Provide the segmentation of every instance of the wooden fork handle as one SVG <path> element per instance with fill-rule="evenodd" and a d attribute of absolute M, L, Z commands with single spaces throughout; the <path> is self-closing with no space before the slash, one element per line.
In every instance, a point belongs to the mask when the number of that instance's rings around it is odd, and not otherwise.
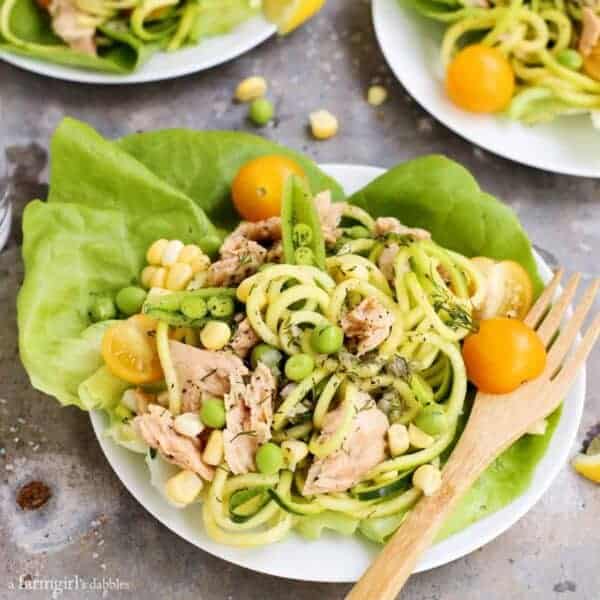
<path fill-rule="evenodd" d="M 475 451 L 467 436 L 463 435 L 445 467 L 442 474 L 442 485 L 434 495 L 422 498 L 412 510 L 397 532 L 389 541 L 369 568 L 347 596 L 345 600 L 393 600 L 413 571 L 421 555 L 433 542 L 440 529 L 460 499 L 493 458 L 493 456 L 484 456 Z"/>

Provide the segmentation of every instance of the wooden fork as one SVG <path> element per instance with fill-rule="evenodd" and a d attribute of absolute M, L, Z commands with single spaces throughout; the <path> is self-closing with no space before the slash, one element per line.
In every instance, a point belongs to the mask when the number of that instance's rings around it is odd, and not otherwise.
<path fill-rule="evenodd" d="M 420 556 L 432 543 L 437 533 L 462 496 L 491 462 L 507 448 L 527 432 L 534 423 L 549 416 L 560 404 L 600 334 L 600 313 L 596 316 L 581 342 L 563 364 L 564 359 L 572 346 L 598 291 L 600 280 L 595 281 L 586 292 L 571 318 L 561 326 L 565 313 L 573 298 L 581 277 L 577 273 L 570 279 L 559 299 L 551 305 L 563 273 L 558 271 L 527 316 L 525 322 L 535 329 L 549 350 L 545 370 L 540 377 L 521 386 L 512 393 L 503 395 L 477 394 L 468 423 L 456 447 L 442 471 L 442 485 L 434 495 L 422 498 L 370 567 L 347 596 L 345 600 L 393 600 L 413 571 Z"/>

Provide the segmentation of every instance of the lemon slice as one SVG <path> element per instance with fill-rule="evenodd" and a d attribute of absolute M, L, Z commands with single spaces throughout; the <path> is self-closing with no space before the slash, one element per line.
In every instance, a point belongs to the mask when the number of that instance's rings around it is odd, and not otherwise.
<path fill-rule="evenodd" d="M 600 435 L 594 438 L 590 444 L 585 454 L 578 454 L 574 459 L 572 464 L 576 471 L 588 479 L 597 483 L 600 483 Z"/>
<path fill-rule="evenodd" d="M 262 4 L 264 13 L 267 18 L 278 26 L 278 30 L 280 34 L 284 35 L 294 30 L 304 23 L 320 10 L 325 3 L 325 0 L 263 0 Z"/>

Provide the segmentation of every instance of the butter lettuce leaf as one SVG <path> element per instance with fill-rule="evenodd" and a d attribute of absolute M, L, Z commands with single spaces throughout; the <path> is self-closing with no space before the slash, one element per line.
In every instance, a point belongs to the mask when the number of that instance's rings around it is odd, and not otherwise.
<path fill-rule="evenodd" d="M 467 256 L 485 256 L 496 259 L 511 259 L 521 264 L 533 278 L 538 292 L 542 286 L 529 240 L 514 212 L 507 206 L 489 194 L 482 191 L 473 176 L 461 165 L 441 155 L 432 155 L 415 159 L 394 167 L 350 197 L 349 201 L 368 211 L 373 217 L 394 216 L 400 219 L 405 225 L 427 229 L 438 244 Z"/>
<path fill-rule="evenodd" d="M 334 200 L 340 200 L 345 197 L 339 184 L 325 173 L 310 159 L 285 147 L 258 136 L 241 132 L 223 131 L 199 131 L 174 129 L 130 135 L 117 142 L 118 146 L 130 154 L 157 176 L 185 194 L 195 202 L 217 226 L 233 230 L 239 220 L 230 198 L 231 183 L 241 166 L 250 160 L 261 156 L 277 154 L 286 156 L 298 162 L 302 167 L 308 179 L 313 193 L 330 189 Z"/>

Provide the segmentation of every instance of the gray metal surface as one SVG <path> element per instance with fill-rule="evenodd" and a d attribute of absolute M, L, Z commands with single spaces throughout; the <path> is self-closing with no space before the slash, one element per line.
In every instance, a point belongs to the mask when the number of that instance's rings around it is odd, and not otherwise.
<path fill-rule="evenodd" d="M 26 201 L 45 194 L 47 147 L 50 134 L 65 114 L 86 120 L 108 136 L 118 136 L 139 130 L 169 127 L 252 129 L 245 121 L 245 108 L 230 102 L 236 82 L 252 73 L 266 76 L 280 116 L 277 126 L 261 130 L 264 135 L 310 154 L 316 161 L 358 163 L 385 166 L 425 153 L 442 152 L 468 166 L 486 190 L 501 197 L 516 210 L 535 243 L 549 253 L 550 259 L 589 277 L 599 274 L 600 236 L 600 182 L 552 175 L 510 163 L 473 147 L 429 118 L 391 78 L 374 40 L 367 3 L 330 0 L 324 13 L 286 40 L 272 40 L 238 60 L 217 69 L 173 81 L 135 87 L 105 88 L 52 81 L 0 63 L 0 149 L 5 149 L 12 164 L 15 211 L 13 231 L 8 247 L 0 254 L 0 444 L 0 528 L 0 599 L 52 598 L 45 586 L 72 587 L 53 596 L 68 599 L 108 598 L 232 600 L 284 598 L 298 600 L 342 598 L 349 586 L 301 583 L 256 574 L 209 556 L 176 537 L 148 515 L 124 489 L 103 458 L 86 415 L 73 408 L 60 409 L 56 402 L 31 388 L 18 359 L 15 298 L 24 271 L 20 258 L 20 214 Z M 566 465 L 545 498 L 511 530 L 470 556 L 412 579 L 402 597 L 408 600 L 598 600 L 600 596 L 600 488 L 581 479 Z M 23 514 L 14 502 L 17 488 L 32 477 L 50 484 L 54 495 L 44 509 Z M 314 142 L 306 132 L 307 113 L 323 106 L 339 116 L 342 132 L 332 141 Z M 600 353 L 595 352 L 589 365 L 587 406 L 578 441 L 600 420 Z M 390 91 L 389 101 L 376 110 L 363 100 L 369 83 L 382 82 Z"/>

